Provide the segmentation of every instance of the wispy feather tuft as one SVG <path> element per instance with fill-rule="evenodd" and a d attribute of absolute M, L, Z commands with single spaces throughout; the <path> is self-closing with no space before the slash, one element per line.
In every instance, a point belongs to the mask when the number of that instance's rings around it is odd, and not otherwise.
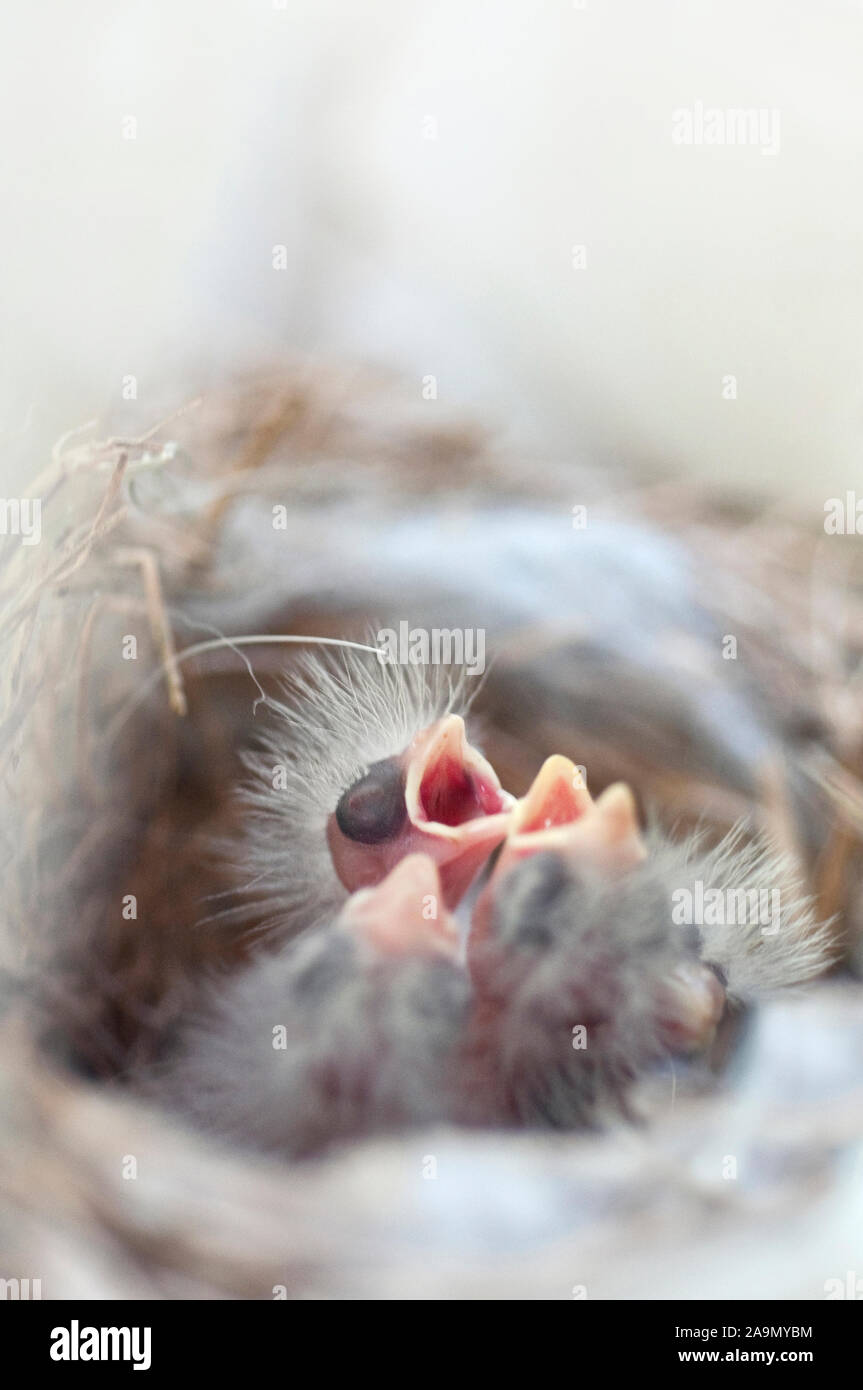
<path fill-rule="evenodd" d="M 283 937 L 330 922 L 348 896 L 333 868 L 326 840 L 326 824 L 341 795 L 373 762 L 401 753 L 419 732 L 449 712 L 464 714 L 469 704 L 464 674 L 449 667 L 386 664 L 355 650 L 329 654 L 303 654 L 283 685 L 283 699 L 268 701 L 267 726 L 256 749 L 245 758 L 246 775 L 240 791 L 245 829 L 241 842 L 227 849 L 243 880 L 245 900 L 260 928 Z"/>

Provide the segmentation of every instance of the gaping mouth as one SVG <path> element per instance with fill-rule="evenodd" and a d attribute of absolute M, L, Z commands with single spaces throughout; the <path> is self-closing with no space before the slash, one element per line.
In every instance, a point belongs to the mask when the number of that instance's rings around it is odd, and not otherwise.
<path fill-rule="evenodd" d="M 448 826 L 457 826 L 482 815 L 493 814 L 502 809 L 501 795 L 485 782 L 468 771 L 466 767 L 448 753 L 444 752 L 426 767 L 419 789 L 419 818 L 426 822 L 435 822 Z"/>
<path fill-rule="evenodd" d="M 464 843 L 477 837 L 470 827 L 473 822 L 484 821 L 483 838 L 489 831 L 488 818 L 500 817 L 500 839 L 505 835 L 510 812 L 516 800 L 502 789 L 493 768 L 467 740 L 464 722 L 459 716 L 450 715 L 419 735 L 411 745 L 406 756 L 407 767 L 405 798 L 408 816 L 412 824 L 430 834 Z"/>
<path fill-rule="evenodd" d="M 518 802 L 512 814 L 507 839 L 495 872 L 498 876 L 518 860 L 542 851 L 558 851 L 570 859 L 588 864 L 605 873 L 625 871 L 644 861 L 646 850 L 641 837 L 633 794 L 622 782 L 608 787 L 595 802 L 585 786 L 579 769 L 565 757 L 554 755 L 546 760 L 525 797 Z"/>
<path fill-rule="evenodd" d="M 380 882 L 400 859 L 417 852 L 429 856 L 438 867 L 446 907 L 454 907 L 496 845 L 505 838 L 515 799 L 502 789 L 493 768 L 467 740 L 463 719 L 449 714 L 416 737 L 402 756 L 374 766 L 345 793 L 327 827 L 328 844 L 339 879 L 351 892 Z"/>

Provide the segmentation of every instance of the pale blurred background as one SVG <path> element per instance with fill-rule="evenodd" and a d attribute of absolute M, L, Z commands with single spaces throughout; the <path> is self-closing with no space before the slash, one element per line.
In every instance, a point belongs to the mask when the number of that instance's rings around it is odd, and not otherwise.
<path fill-rule="evenodd" d="M 134 377 L 140 409 L 174 383 L 284 349 L 377 362 L 438 386 L 427 408 L 464 407 L 524 444 L 529 467 L 546 452 L 643 463 L 759 491 L 821 515 L 824 499 L 856 486 L 863 448 L 863 5 L 845 0 L 657 0 L 439 0 L 434 5 L 405 0 L 79 0 L 74 7 L 53 3 L 5 10 L 0 37 L 2 151 L 0 426 L 6 479 L 35 466 L 57 433 L 122 399 L 125 378 Z M 682 146 L 672 141 L 673 111 L 696 106 L 777 111 L 780 137 L 772 154 L 756 146 Z M 585 268 L 573 268 L 573 246 L 584 246 Z M 722 394 L 726 377 L 736 377 L 736 400 Z"/>

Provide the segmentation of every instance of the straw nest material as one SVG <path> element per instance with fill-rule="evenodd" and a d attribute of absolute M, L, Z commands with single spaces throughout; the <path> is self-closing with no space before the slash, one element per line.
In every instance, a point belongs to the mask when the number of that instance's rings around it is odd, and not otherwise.
<path fill-rule="evenodd" d="M 863 1135 L 860 956 L 863 801 L 863 564 L 856 536 L 826 536 L 820 520 L 613 469 L 509 457 L 471 428 L 444 420 L 372 374 L 285 365 L 249 373 L 128 437 L 102 421 L 67 434 L 28 492 L 41 500 L 41 544 L 5 537 L 0 552 L 3 814 L 0 1277 L 42 1279 L 43 1297 L 546 1297 L 699 1294 L 823 1296 L 824 1281 L 849 1267 L 845 1217 L 863 1193 L 856 1157 Z M 807 995 L 769 1004 L 722 1039 L 712 1087 L 673 1097 L 664 1081 L 646 1089 L 647 1128 L 565 1139 L 438 1132 L 359 1145 L 294 1168 L 211 1148 L 140 1096 L 128 1079 L 161 1054 L 208 972 L 235 968 L 256 929 L 232 866 L 212 847 L 239 835 L 233 792 L 242 752 L 255 737 L 258 699 L 292 662 L 291 644 L 233 645 L 243 635 L 364 639 L 370 625 L 401 617 L 483 624 L 493 660 L 475 704 L 487 753 L 512 791 L 523 792 L 544 755 L 560 750 L 588 768 L 593 789 L 625 776 L 648 813 L 679 835 L 696 825 L 715 838 L 739 821 L 770 832 L 833 930 L 840 965 Z M 422 1178 L 427 1155 L 437 1157 L 437 1179 Z M 727 1153 L 737 1158 L 733 1181 L 720 1168 Z"/>

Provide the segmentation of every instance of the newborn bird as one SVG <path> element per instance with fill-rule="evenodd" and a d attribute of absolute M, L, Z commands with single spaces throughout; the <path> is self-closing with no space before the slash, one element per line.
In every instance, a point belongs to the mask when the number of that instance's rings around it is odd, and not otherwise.
<path fill-rule="evenodd" d="M 823 948 L 805 902 L 785 903 L 769 936 L 757 922 L 676 925 L 677 894 L 776 889 L 784 865 L 735 836 L 710 852 L 640 834 L 631 792 L 618 784 L 593 801 L 572 762 L 550 757 L 520 802 L 503 790 L 493 769 L 466 737 L 460 688 L 417 667 L 378 666 L 351 655 L 341 667 L 308 662 L 276 712 L 262 752 L 249 762 L 248 843 L 258 902 L 273 931 L 272 943 L 234 978 L 215 987 L 208 1007 L 188 1029 L 164 1080 L 168 1097 L 213 1133 L 292 1157 L 311 1154 L 350 1137 L 439 1121 L 485 1126 L 538 1125 L 571 1128 L 596 1124 L 625 1111 L 632 1081 L 671 1053 L 691 1053 L 708 1044 L 727 1000 L 810 976 L 823 966 Z M 454 913 L 480 869 L 499 846 L 497 860 L 474 904 L 465 948 Z"/>

